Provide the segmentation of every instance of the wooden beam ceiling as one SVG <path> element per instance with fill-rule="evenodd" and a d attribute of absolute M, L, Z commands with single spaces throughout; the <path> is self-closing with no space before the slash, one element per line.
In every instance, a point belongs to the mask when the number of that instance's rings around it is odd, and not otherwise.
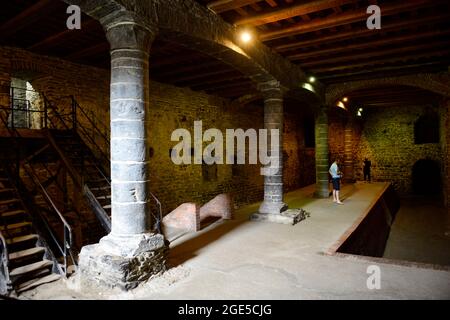
<path fill-rule="evenodd" d="M 383 34 L 393 31 L 402 30 L 414 26 L 418 28 L 428 25 L 440 20 L 450 19 L 449 13 L 445 14 L 426 16 L 419 16 L 418 18 L 410 19 L 406 19 L 399 21 L 384 23 L 381 30 L 371 30 L 363 26 L 357 29 L 344 32 L 337 32 L 330 35 L 319 37 L 315 37 L 308 40 L 302 40 L 289 42 L 273 46 L 274 50 L 282 53 L 282 52 L 310 47 L 325 44 L 331 44 L 337 42 L 351 39 L 354 40 L 358 38 Z"/>
<path fill-rule="evenodd" d="M 365 22 L 368 16 L 365 10 L 358 9 L 350 11 L 337 15 L 331 15 L 325 18 L 317 19 L 312 20 L 310 23 L 300 23 L 287 27 L 265 32 L 262 33 L 259 38 L 261 41 L 265 41 L 277 39 L 311 32 L 328 28 L 359 22 Z M 414 1 L 407 1 L 400 3 L 388 4 L 383 6 L 383 15 L 384 17 L 409 10 L 416 10 L 419 8 L 426 6 L 432 6 L 434 2 L 431 2 L 427 0 L 416 0 Z"/>
<path fill-rule="evenodd" d="M 233 23 L 236 25 L 246 25 L 257 26 L 271 23 L 287 19 L 298 16 L 302 16 L 311 13 L 343 5 L 349 3 L 355 3 L 355 0 L 320 0 L 318 1 L 310 1 L 296 5 L 260 14 L 255 14 L 251 16 L 244 18 L 239 19 Z"/>
<path fill-rule="evenodd" d="M 43 14 L 51 14 L 55 8 L 53 0 L 41 0 L 32 5 L 28 7 L 17 15 L 13 17 L 9 20 L 2 23 L 0 27 L 0 34 L 2 39 L 5 39 L 15 34 L 19 31 L 28 26 L 34 24 L 37 20 L 41 19 Z"/>

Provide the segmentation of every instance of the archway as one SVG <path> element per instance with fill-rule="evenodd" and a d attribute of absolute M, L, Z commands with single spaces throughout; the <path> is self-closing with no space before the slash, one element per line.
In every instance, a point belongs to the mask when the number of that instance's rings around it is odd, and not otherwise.
<path fill-rule="evenodd" d="M 419 195 L 436 195 L 440 194 L 442 182 L 441 177 L 441 172 L 439 163 L 433 160 L 427 159 L 422 159 L 417 161 L 414 165 L 412 169 L 412 189 L 414 194 Z"/>

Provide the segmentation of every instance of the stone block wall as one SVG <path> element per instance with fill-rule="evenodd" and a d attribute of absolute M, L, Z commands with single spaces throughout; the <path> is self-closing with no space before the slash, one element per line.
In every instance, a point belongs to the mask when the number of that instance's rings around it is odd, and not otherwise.
<path fill-rule="evenodd" d="M 343 165 L 345 150 L 345 128 L 347 120 L 347 111 L 344 110 L 335 106 L 331 106 L 328 110 L 328 119 L 329 127 L 328 131 L 329 151 L 329 159 L 330 165 L 336 158 L 340 158 L 342 163 L 341 171 L 343 169 Z"/>
<path fill-rule="evenodd" d="M 194 121 L 203 120 L 203 131 L 214 127 L 224 132 L 227 128 L 234 129 L 263 128 L 263 105 L 236 106 L 228 100 L 191 90 L 150 81 L 149 140 L 151 191 L 162 201 L 164 213 L 168 213 L 179 205 L 188 202 L 204 203 L 222 193 L 232 193 L 234 201 L 237 205 L 263 200 L 263 178 L 260 174 L 260 165 L 219 165 L 205 169 L 205 165 L 176 165 L 172 163 L 169 152 L 177 143 L 170 140 L 171 132 L 178 128 L 187 128 L 193 136 Z M 5 88 L 4 93 L 0 95 L 0 103 L 8 104 L 8 94 L 6 90 L 10 85 L 11 77 L 25 75 L 36 91 L 42 92 L 65 112 L 69 111 L 70 105 L 69 95 L 74 95 L 77 101 L 105 134 L 109 137 L 109 93 L 110 71 L 72 63 L 60 59 L 37 55 L 21 49 L 5 47 L 0 47 L 0 88 Z M 285 176 L 286 190 L 291 190 L 314 182 L 314 150 L 304 148 L 304 142 L 301 116 L 285 115 L 285 133 L 283 146 L 288 157 L 285 161 Z M 205 180 L 205 172 L 217 173 Z M 86 121 L 84 117 L 78 117 L 81 122 Z"/>
<path fill-rule="evenodd" d="M 414 124 L 420 116 L 430 109 L 438 112 L 437 107 L 429 106 L 404 106 L 398 107 L 365 109 L 361 134 L 358 145 L 355 151 L 354 165 L 355 175 L 357 180 L 363 180 L 363 162 L 366 157 L 372 162 L 372 168 L 371 173 L 373 181 L 391 181 L 394 187 L 399 193 L 404 195 L 412 193 L 412 170 L 413 166 L 418 160 L 425 159 L 429 159 L 438 162 L 442 169 L 444 165 L 445 161 L 440 143 L 415 144 L 414 139 Z"/>
<path fill-rule="evenodd" d="M 312 121 L 314 124 L 314 118 L 310 117 L 306 118 L 306 115 L 301 113 L 297 113 L 293 110 L 285 108 L 284 130 L 283 143 L 283 169 L 284 191 L 286 192 L 315 183 L 315 148 L 310 147 L 310 148 L 305 147 L 305 142 L 304 121 Z"/>
<path fill-rule="evenodd" d="M 447 206 L 449 213 L 449 221 L 448 228 L 450 231 L 450 99 L 443 99 L 440 105 L 440 138 L 443 160 L 443 165 L 442 170 L 444 186 L 444 201 Z"/>

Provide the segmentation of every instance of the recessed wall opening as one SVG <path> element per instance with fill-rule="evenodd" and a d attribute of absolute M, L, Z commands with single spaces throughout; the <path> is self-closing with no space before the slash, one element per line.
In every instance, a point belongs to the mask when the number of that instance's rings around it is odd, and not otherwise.
<path fill-rule="evenodd" d="M 42 108 L 43 101 L 40 94 L 35 90 L 30 82 L 22 78 L 12 77 L 10 87 L 10 103 L 11 111 L 8 116 L 8 125 L 18 128 L 38 129 L 42 128 L 43 118 L 40 112 Z"/>
<path fill-rule="evenodd" d="M 441 191 L 442 184 L 441 177 L 441 172 L 439 163 L 435 161 L 428 159 L 421 159 L 415 163 L 412 169 L 412 184 L 413 194 L 418 195 L 439 195 Z"/>
<path fill-rule="evenodd" d="M 440 139 L 439 134 L 439 116 L 434 112 L 427 112 L 426 114 L 421 116 L 416 122 L 414 126 L 414 136 L 415 144 L 438 143 Z"/>

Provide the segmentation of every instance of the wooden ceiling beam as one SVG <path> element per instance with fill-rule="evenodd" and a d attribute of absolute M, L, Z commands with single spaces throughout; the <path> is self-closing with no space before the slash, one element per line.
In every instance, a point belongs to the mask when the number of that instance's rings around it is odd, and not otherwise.
<path fill-rule="evenodd" d="M 433 56 L 434 52 L 440 50 L 434 47 L 442 48 L 448 46 L 448 41 L 442 41 L 438 42 L 431 42 L 422 44 L 390 49 L 388 50 L 375 51 L 360 53 L 352 55 L 346 55 L 334 58 L 318 60 L 298 64 L 302 67 L 307 68 L 313 68 L 318 66 L 322 66 L 331 64 L 335 64 L 348 63 L 349 67 L 353 65 L 350 61 L 362 60 L 362 59 L 366 60 L 370 63 L 377 63 L 377 60 L 373 60 L 372 58 L 377 58 L 385 56 L 394 55 L 398 55 L 398 60 L 405 59 L 409 56 L 414 56 L 418 51 L 423 50 L 431 50 L 426 53 L 429 56 Z"/>
<path fill-rule="evenodd" d="M 325 83 L 333 83 L 349 81 L 353 81 L 357 79 L 373 78 L 379 76 L 383 77 L 404 74 L 410 74 L 416 72 L 432 71 L 436 71 L 442 66 L 442 62 L 436 62 L 432 63 L 431 62 L 427 63 L 421 63 L 401 66 L 393 67 L 385 67 L 366 69 L 358 71 L 351 71 L 338 73 L 334 72 L 328 74 L 320 75 L 319 79 Z"/>
<path fill-rule="evenodd" d="M 63 41 L 63 39 L 70 35 L 80 34 L 80 33 L 88 31 L 99 22 L 93 19 L 91 19 L 86 22 L 84 22 L 81 29 L 77 30 L 66 29 L 58 33 L 52 35 L 28 47 L 27 46 L 27 50 L 39 50 L 45 48 L 49 48 L 53 46 L 59 42 Z"/>
<path fill-rule="evenodd" d="M 219 13 L 236 9 L 248 5 L 259 2 L 264 0 L 217 0 L 211 2 L 206 5 L 208 9 L 209 9 L 215 12 L 215 13 Z"/>
<path fill-rule="evenodd" d="M 9 20 L 4 23 L 0 26 L 0 34 L 3 39 L 5 39 L 17 33 L 24 28 L 32 24 L 36 21 L 42 18 L 44 13 L 47 14 L 51 13 L 56 7 L 56 6 L 53 0 L 42 0 L 37 2 Z"/>
<path fill-rule="evenodd" d="M 419 33 L 415 33 L 399 36 L 395 36 L 378 40 L 372 41 L 368 41 L 363 43 L 351 44 L 351 45 L 335 47 L 327 49 L 295 54 L 286 56 L 290 61 L 302 60 L 315 57 L 319 57 L 325 55 L 334 55 L 340 53 L 344 53 L 349 51 L 365 49 L 369 49 L 374 50 L 378 46 L 382 46 L 398 44 L 400 42 L 404 42 L 417 40 L 432 37 L 450 35 L 450 30 L 433 30 Z"/>
<path fill-rule="evenodd" d="M 267 24 L 294 17 L 308 14 L 343 5 L 349 3 L 353 3 L 357 0 L 320 0 L 318 1 L 311 1 L 281 9 L 275 10 L 268 12 L 260 14 L 256 14 L 249 17 L 239 19 L 234 22 L 235 25 L 246 25 L 257 26 Z"/>
<path fill-rule="evenodd" d="M 423 17 L 416 19 L 408 19 L 397 22 L 384 24 L 381 30 L 372 30 L 365 28 L 352 31 L 342 32 L 318 38 L 316 37 L 310 40 L 292 42 L 275 46 L 273 47 L 275 51 L 282 52 L 314 46 L 326 43 L 329 44 L 339 41 L 364 37 L 371 35 L 377 36 L 382 32 L 389 32 L 399 30 L 403 28 L 419 27 L 425 25 L 441 20 L 446 21 L 444 20 L 450 19 L 450 14 L 444 14 L 440 15 L 435 15 Z"/>
<path fill-rule="evenodd" d="M 288 27 L 262 33 L 259 38 L 262 41 L 266 41 L 302 34 L 352 23 L 359 22 L 365 22 L 368 17 L 365 8 L 363 9 L 353 10 L 337 15 L 332 15 L 326 18 L 314 19 L 307 23 L 302 22 Z M 411 10 L 416 10 L 421 7 L 432 6 L 444 1 L 441 0 L 431 1 L 423 0 L 416 0 L 414 1 L 406 1 L 382 6 L 382 13 L 384 17 Z"/>
<path fill-rule="evenodd" d="M 384 59 L 377 59 L 377 61 L 368 62 L 364 62 L 356 64 L 342 66 L 332 67 L 326 68 L 328 67 L 313 69 L 312 68 L 311 72 L 317 75 L 322 79 L 330 78 L 334 76 L 337 76 L 336 72 L 344 72 L 343 70 L 350 69 L 349 73 L 355 71 L 355 73 L 350 74 L 355 75 L 361 71 L 356 71 L 353 69 L 359 69 L 363 67 L 370 67 L 374 68 L 373 65 L 380 64 L 388 64 L 397 63 L 400 61 L 405 59 L 405 57 L 397 57 L 393 58 L 392 57 Z M 424 66 L 427 64 L 433 64 L 442 63 L 442 61 L 435 61 L 437 62 L 432 62 L 413 64 L 391 66 L 379 67 L 374 67 L 377 69 L 371 71 L 384 71 L 397 70 L 407 68 L 413 68 L 414 65 L 420 66 Z M 424 53 L 422 54 L 417 54 L 412 57 L 416 60 L 426 57 L 430 57 L 430 53 Z M 445 51 L 435 52 L 435 55 L 440 55 L 449 54 L 450 50 L 443 50 Z M 361 72 L 365 73 L 369 71 L 365 70 Z M 406 57 L 406 59 L 411 59 L 411 57 Z"/>

